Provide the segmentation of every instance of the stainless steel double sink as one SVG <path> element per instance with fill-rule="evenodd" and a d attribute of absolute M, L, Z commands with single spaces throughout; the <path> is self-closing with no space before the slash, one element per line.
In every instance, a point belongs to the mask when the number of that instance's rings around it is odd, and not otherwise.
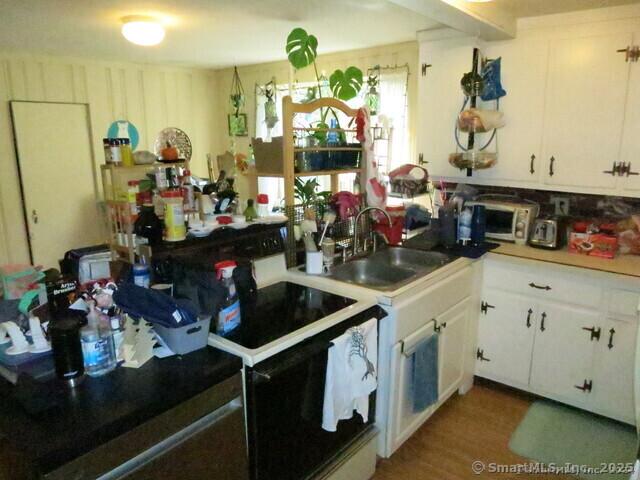
<path fill-rule="evenodd" d="M 425 276 L 443 266 L 457 259 L 457 257 L 438 252 L 414 250 L 401 247 L 389 247 L 362 258 L 355 258 L 332 268 L 327 277 L 340 281 L 382 291 L 393 291 L 421 277 Z"/>

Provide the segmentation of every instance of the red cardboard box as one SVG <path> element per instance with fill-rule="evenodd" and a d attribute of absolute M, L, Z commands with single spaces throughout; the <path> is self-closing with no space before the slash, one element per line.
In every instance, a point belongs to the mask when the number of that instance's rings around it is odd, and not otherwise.
<path fill-rule="evenodd" d="M 603 258 L 614 259 L 618 247 L 618 241 L 616 236 L 600 233 L 583 233 L 571 232 L 569 237 L 568 248 L 569 252 Z"/>

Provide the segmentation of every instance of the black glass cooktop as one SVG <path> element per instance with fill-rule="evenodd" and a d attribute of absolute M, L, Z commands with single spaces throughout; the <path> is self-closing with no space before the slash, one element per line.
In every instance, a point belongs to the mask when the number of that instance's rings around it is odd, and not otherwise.
<path fill-rule="evenodd" d="M 356 300 L 290 282 L 281 282 L 259 289 L 252 295 L 241 295 L 241 325 L 225 337 L 249 349 L 255 349 L 319 320 L 355 303 Z"/>

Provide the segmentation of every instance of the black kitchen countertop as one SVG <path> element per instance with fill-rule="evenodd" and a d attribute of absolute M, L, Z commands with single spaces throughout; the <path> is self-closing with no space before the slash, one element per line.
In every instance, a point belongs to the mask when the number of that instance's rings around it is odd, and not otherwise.
<path fill-rule="evenodd" d="M 190 399 L 239 372 L 242 366 L 240 358 L 209 347 L 188 354 L 161 359 L 153 358 L 138 369 L 120 367 L 103 377 L 93 378 L 86 376 L 83 383 L 74 389 L 67 388 L 54 380 L 41 383 L 20 378 L 16 386 L 0 379 L 0 435 L 10 448 L 35 464 L 42 473 L 51 471 Z"/>

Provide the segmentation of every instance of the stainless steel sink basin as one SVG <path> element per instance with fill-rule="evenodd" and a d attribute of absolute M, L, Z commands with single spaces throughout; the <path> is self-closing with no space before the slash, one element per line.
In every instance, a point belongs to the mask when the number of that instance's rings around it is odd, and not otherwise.
<path fill-rule="evenodd" d="M 427 270 L 432 271 L 450 262 L 452 258 L 451 256 L 438 252 L 414 250 L 406 248 L 391 247 L 377 252 L 370 257 L 371 261 L 379 262 L 394 266 L 418 270 Z"/>
<path fill-rule="evenodd" d="M 357 259 L 335 267 L 329 276 L 337 280 L 373 288 L 386 290 L 395 288 L 394 286 L 403 282 L 415 276 L 415 272 L 413 270 L 386 265 L 380 262 L 374 262 L 367 258 L 365 259 Z"/>
<path fill-rule="evenodd" d="M 421 251 L 398 247 L 391 247 L 379 251 L 368 257 L 355 259 L 333 268 L 328 276 L 336 280 L 384 291 L 392 291 L 434 271 L 457 258 L 452 256 L 437 252 Z"/>

